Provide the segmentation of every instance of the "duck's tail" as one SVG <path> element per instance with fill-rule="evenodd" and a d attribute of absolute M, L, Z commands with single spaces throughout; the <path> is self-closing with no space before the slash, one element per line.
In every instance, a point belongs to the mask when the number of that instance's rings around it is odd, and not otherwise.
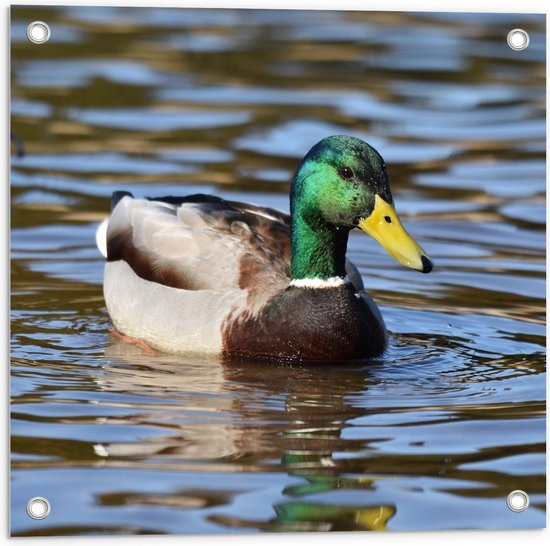
<path fill-rule="evenodd" d="M 96 236 L 95 236 L 97 248 L 98 248 L 103 257 L 107 258 L 107 229 L 109 218 L 107 218 L 101 222 L 98 227 L 96 231 Z"/>
<path fill-rule="evenodd" d="M 107 258 L 107 230 L 109 219 L 110 218 L 106 218 L 103 222 L 100 223 L 96 231 L 96 245 L 103 257 Z M 132 198 L 134 197 L 130 192 L 124 191 L 116 191 L 112 193 L 111 204 L 111 211 L 113 211 L 116 206 L 124 197 L 128 196 Z"/>

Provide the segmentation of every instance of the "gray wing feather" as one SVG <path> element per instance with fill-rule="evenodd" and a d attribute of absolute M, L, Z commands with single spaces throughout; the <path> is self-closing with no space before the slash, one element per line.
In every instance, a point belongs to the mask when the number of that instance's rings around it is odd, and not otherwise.
<path fill-rule="evenodd" d="M 118 203 L 112 213 L 107 232 L 107 252 L 109 261 L 124 260 L 143 278 L 171 286 L 191 290 L 211 289 L 246 288 L 252 285 L 263 286 L 288 284 L 288 268 L 289 227 L 284 214 L 250 205 L 234 204 L 230 202 L 216 203 L 184 202 L 176 204 L 144 199 L 134 199 L 126 195 Z"/>

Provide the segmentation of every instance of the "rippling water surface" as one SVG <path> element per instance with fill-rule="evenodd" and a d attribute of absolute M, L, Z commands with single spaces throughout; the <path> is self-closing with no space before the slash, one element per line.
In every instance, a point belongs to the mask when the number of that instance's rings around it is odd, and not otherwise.
<path fill-rule="evenodd" d="M 274 531 L 543 527 L 545 519 L 545 16 L 326 12 L 217 11 L 149 9 L 13 7 L 12 12 L 12 128 L 26 147 L 26 156 L 12 159 L 12 534 L 211 533 Z M 421 275 L 397 265 L 375 242 L 359 232 L 350 238 L 349 253 L 381 308 L 391 335 L 391 347 L 382 359 L 353 366 L 336 363 L 319 367 L 253 365 L 143 353 L 112 338 L 102 296 L 103 261 L 94 245 L 95 228 L 108 212 L 111 191 L 125 188 L 140 196 L 206 192 L 288 210 L 289 181 L 301 157 L 319 139 L 338 132 L 366 138 L 387 160 L 393 193 L 404 222 L 437 264 L 432 275 Z M 40 18 L 51 24 L 52 40 L 45 46 L 31 45 L 24 36 L 27 23 Z M 30 521 L 25 512 L 26 501 L 37 494 L 49 498 L 53 513 L 43 521 Z M 504 37 L 514 26 L 529 30 L 532 45 L 521 54 L 508 49 Z M 532 501 L 527 511 L 515 515 L 506 506 L 506 496 L 513 488 L 526 490 Z"/>

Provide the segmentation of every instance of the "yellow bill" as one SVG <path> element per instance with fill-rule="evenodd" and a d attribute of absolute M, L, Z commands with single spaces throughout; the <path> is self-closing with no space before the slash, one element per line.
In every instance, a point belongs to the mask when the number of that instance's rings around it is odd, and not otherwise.
<path fill-rule="evenodd" d="M 403 265 L 428 274 L 433 268 L 433 264 L 425 252 L 414 240 L 407 232 L 401 223 L 394 207 L 388 203 L 377 194 L 375 197 L 375 206 L 371 215 L 367 218 L 362 218 L 359 222 L 359 227 L 372 237 L 397 261 Z"/>

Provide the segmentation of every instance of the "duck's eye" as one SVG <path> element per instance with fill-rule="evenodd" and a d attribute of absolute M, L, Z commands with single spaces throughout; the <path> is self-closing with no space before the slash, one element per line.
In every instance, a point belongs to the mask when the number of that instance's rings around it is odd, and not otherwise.
<path fill-rule="evenodd" d="M 353 178 L 354 174 L 352 169 L 350 167 L 344 166 L 346 167 L 341 167 L 338 172 L 340 176 L 344 179 L 349 179 Z"/>

